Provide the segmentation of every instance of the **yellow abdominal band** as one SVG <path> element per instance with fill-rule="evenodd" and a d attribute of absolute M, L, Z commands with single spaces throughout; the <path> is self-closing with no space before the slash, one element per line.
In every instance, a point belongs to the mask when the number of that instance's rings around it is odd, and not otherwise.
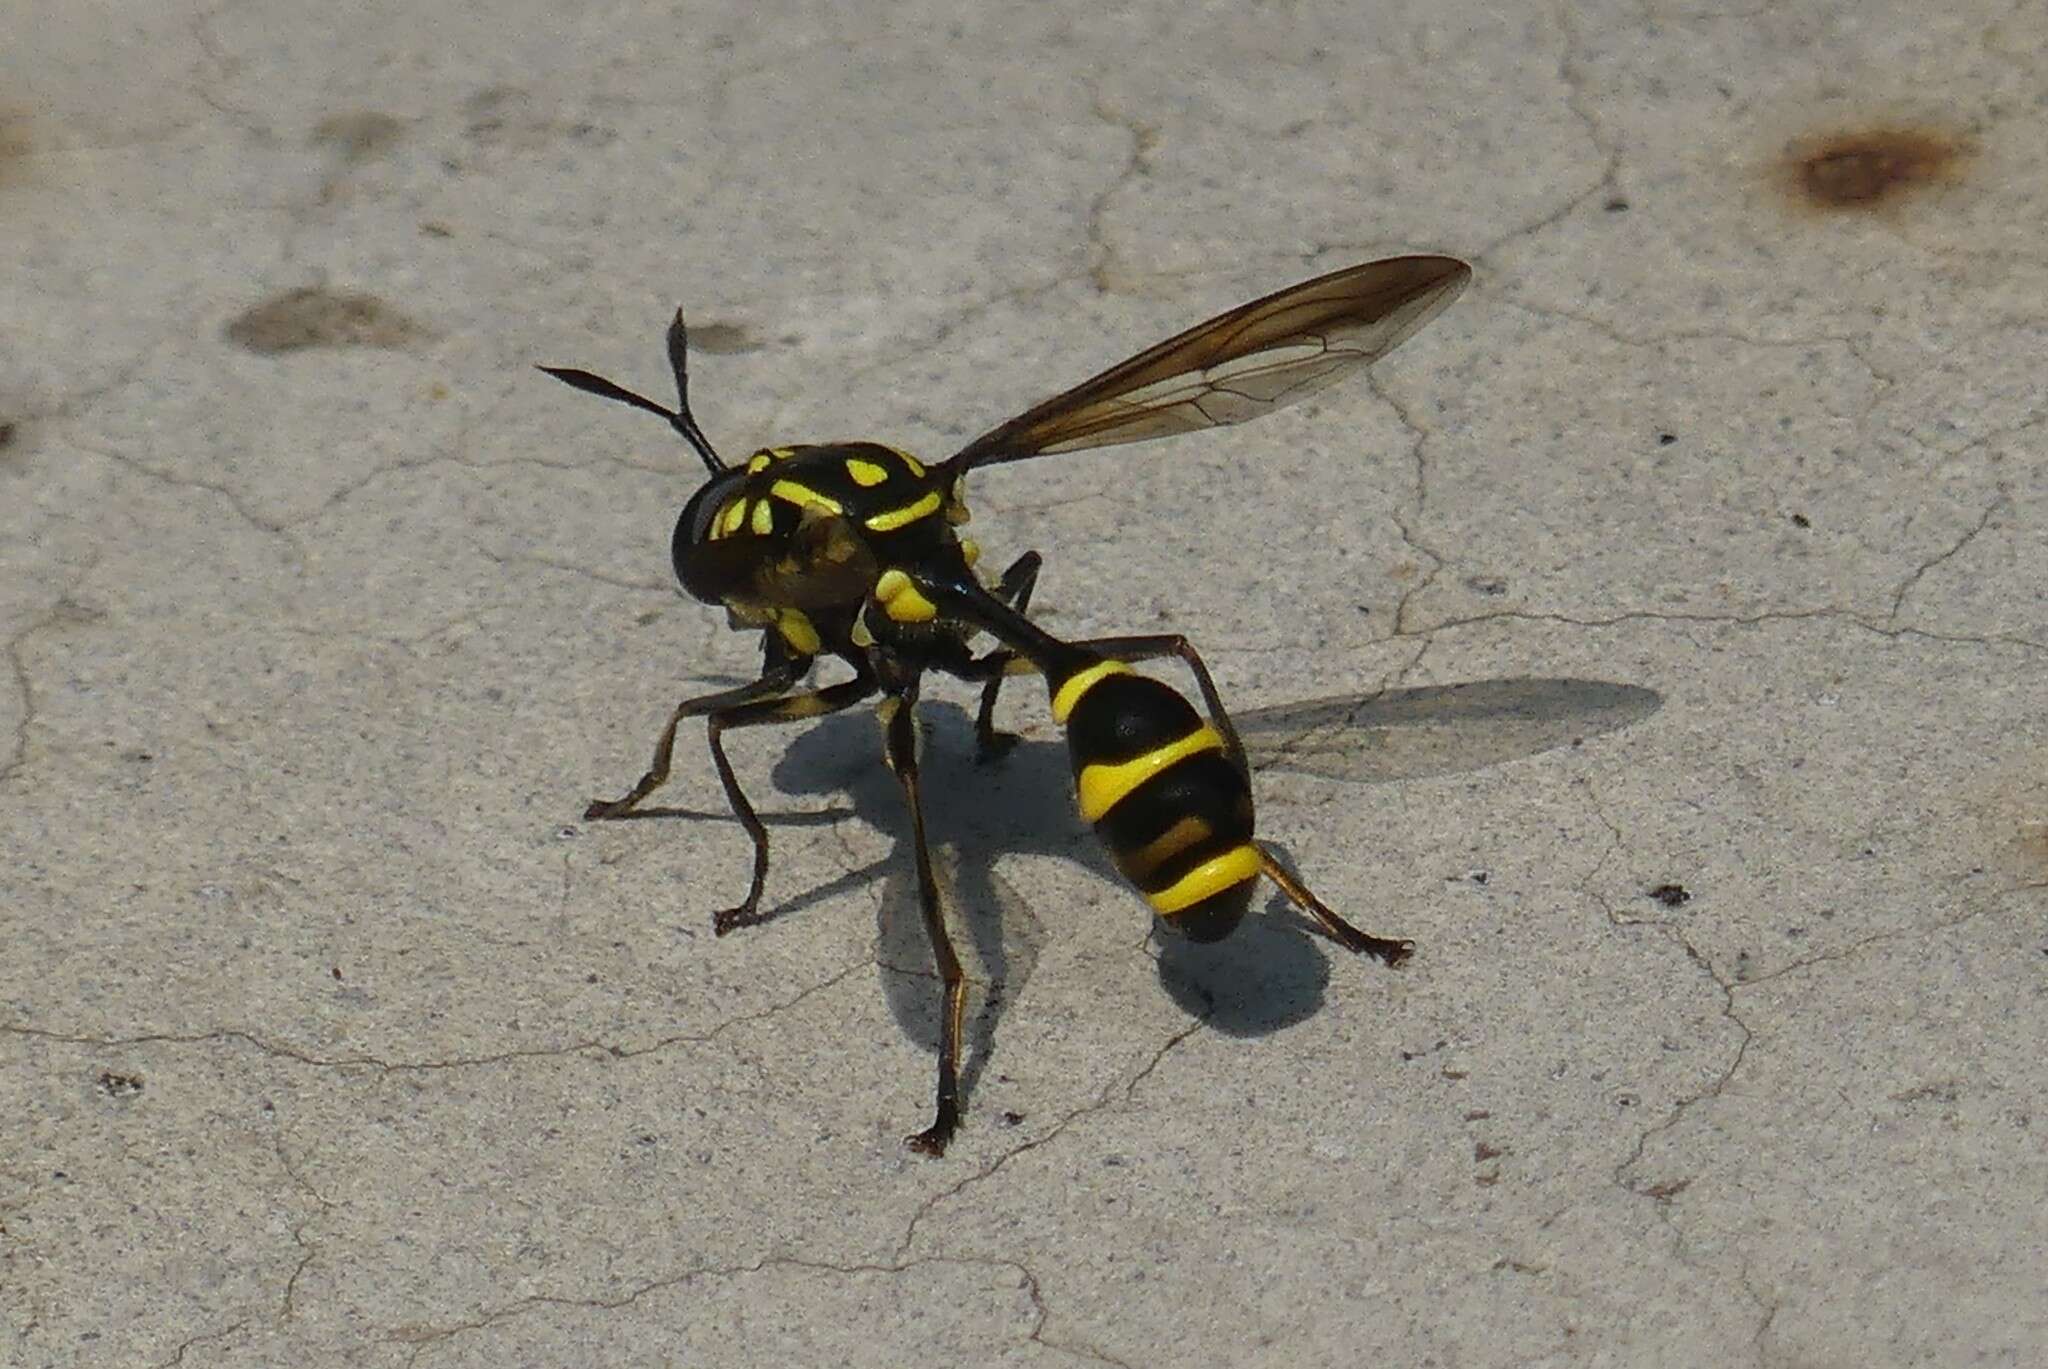
<path fill-rule="evenodd" d="M 1055 723 L 1064 726 L 1076 705 L 1085 694 L 1104 678 L 1113 675 L 1132 673 L 1130 667 L 1121 661 L 1103 660 L 1070 676 L 1053 691 L 1051 710 Z"/>
<path fill-rule="evenodd" d="M 1197 867 L 1168 888 L 1143 895 L 1159 916 L 1170 916 L 1256 876 L 1262 868 L 1260 852 L 1249 844 L 1243 844 Z"/>
<path fill-rule="evenodd" d="M 1092 823 L 1100 819 L 1119 801 L 1157 773 L 1186 757 L 1210 750 L 1223 750 L 1222 737 L 1210 726 L 1204 723 L 1184 737 L 1127 761 L 1115 764 L 1091 764 L 1083 767 L 1077 783 L 1080 810 L 1084 819 Z"/>

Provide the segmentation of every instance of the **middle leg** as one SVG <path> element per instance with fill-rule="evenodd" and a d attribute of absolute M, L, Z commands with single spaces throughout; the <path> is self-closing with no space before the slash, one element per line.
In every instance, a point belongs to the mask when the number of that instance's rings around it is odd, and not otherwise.
<path fill-rule="evenodd" d="M 940 892 L 933 868 L 922 808 L 916 750 L 915 711 L 918 683 L 914 679 L 882 702 L 886 762 L 901 784 L 910 813 L 921 910 L 944 991 L 934 1122 L 925 1130 L 905 1138 L 907 1145 L 928 1155 L 942 1156 L 960 1120 L 959 1075 L 966 1001 L 966 979 L 945 927 Z"/>

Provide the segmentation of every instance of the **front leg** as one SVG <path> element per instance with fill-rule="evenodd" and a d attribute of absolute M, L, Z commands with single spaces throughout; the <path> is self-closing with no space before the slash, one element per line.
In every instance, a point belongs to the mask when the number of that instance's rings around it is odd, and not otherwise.
<path fill-rule="evenodd" d="M 1006 648 L 998 648 L 974 663 L 988 672 L 975 723 L 977 763 L 990 762 L 1007 753 L 1018 741 L 1017 734 L 997 731 L 993 724 L 994 711 L 1002 682 L 1010 674 L 1032 673 L 1036 668 L 1018 653 Z M 1004 573 L 993 590 L 995 597 L 1014 608 L 1019 615 L 1026 614 L 1042 560 L 1039 552 L 1032 550 L 1023 554 Z"/>
<path fill-rule="evenodd" d="M 622 819 L 630 815 L 639 804 L 669 779 L 676 731 L 684 718 L 720 713 L 785 694 L 808 669 L 809 660 L 787 660 L 771 655 L 760 678 L 746 685 L 686 700 L 675 708 L 658 739 L 650 766 L 628 793 L 614 800 L 591 800 L 582 815 L 585 821 Z"/>
<path fill-rule="evenodd" d="M 872 674 L 864 671 L 851 680 L 814 690 L 742 705 L 710 715 L 707 736 L 714 763 L 731 807 L 755 847 L 749 889 L 741 904 L 714 913 L 714 933 L 720 937 L 737 928 L 766 920 L 758 911 L 768 869 L 768 833 L 741 788 L 722 745 L 722 732 L 734 728 L 801 721 L 837 712 L 872 695 L 878 685 Z"/>

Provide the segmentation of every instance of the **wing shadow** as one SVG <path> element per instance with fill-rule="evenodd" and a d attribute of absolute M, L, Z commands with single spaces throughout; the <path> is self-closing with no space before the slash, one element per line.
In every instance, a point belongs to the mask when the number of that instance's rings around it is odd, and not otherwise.
<path fill-rule="evenodd" d="M 927 700 L 920 706 L 922 771 L 928 826 L 954 939 L 976 990 L 962 1085 L 969 1094 L 992 1054 L 998 1020 L 1027 980 L 1049 933 L 1039 910 L 994 869 L 998 856 L 1019 851 L 1072 860 L 1113 883 L 1115 869 L 1076 815 L 1064 741 L 1024 739 L 995 765 L 975 763 L 970 715 L 955 703 Z M 1254 768 L 1288 770 L 1348 783 L 1384 783 L 1490 768 L 1625 728 L 1657 712 L 1663 696 L 1644 687 L 1585 679 L 1515 677 L 1343 695 L 1234 712 Z M 811 889 L 769 901 L 778 918 L 883 878 L 877 909 L 878 972 L 891 1013 L 906 1036 L 933 1052 L 938 1044 L 940 993 L 918 903 L 901 790 L 881 761 L 879 730 L 863 710 L 827 718 L 797 733 L 772 770 L 773 785 L 785 795 L 829 795 L 847 802 L 811 814 L 763 815 L 764 822 L 806 825 L 852 815 L 897 838 L 889 855 Z M 1330 954 L 1308 923 L 1275 892 L 1264 910 L 1221 944 L 1201 945 L 1153 929 L 1160 984 L 1185 1009 L 1230 1036 L 1263 1036 L 1313 1015 L 1330 980 Z M 720 816 L 670 809 L 677 816 Z"/>

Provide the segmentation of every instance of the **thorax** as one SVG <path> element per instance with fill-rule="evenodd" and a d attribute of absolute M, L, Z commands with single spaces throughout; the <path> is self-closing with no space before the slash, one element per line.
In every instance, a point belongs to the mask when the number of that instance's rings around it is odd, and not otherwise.
<path fill-rule="evenodd" d="M 973 561 L 976 550 L 954 533 L 969 513 L 945 477 L 906 452 L 877 443 L 851 442 L 761 449 L 749 459 L 742 475 L 703 515 L 701 544 L 678 551 L 678 570 L 691 592 L 725 604 L 738 624 L 776 629 L 801 654 L 870 646 L 876 637 L 915 636 L 938 627 L 913 589 L 906 594 L 905 569 L 947 570 Z"/>

